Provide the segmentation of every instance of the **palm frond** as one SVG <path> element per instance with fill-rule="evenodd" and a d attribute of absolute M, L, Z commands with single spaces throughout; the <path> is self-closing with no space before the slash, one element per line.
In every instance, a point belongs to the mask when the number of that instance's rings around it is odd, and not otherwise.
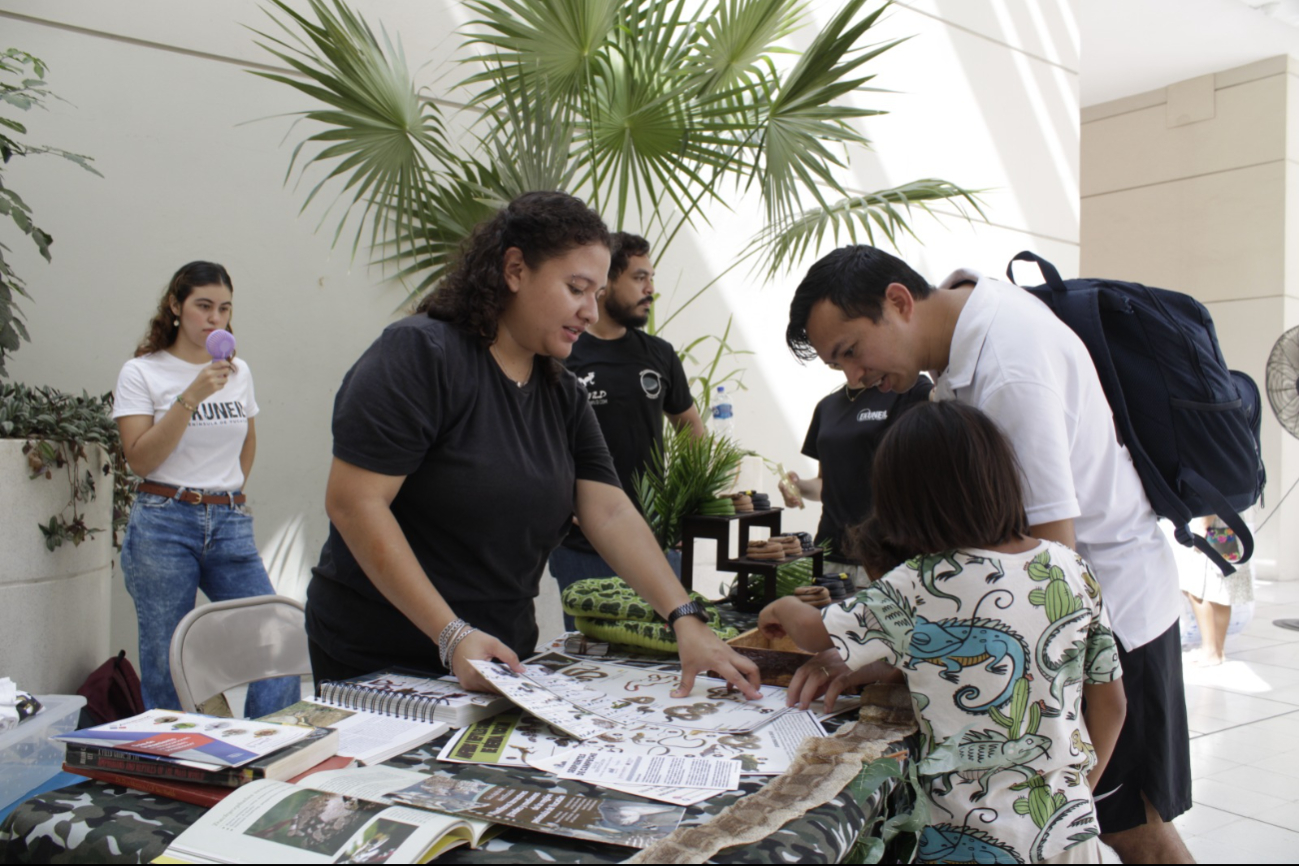
<path fill-rule="evenodd" d="M 758 256 L 755 268 L 770 277 L 791 268 L 809 252 L 822 248 L 828 235 L 836 247 L 842 242 L 876 244 L 876 232 L 894 246 L 900 232 L 916 237 L 908 220 L 913 207 L 930 214 L 930 203 L 941 201 L 952 202 L 964 217 L 969 218 L 967 207 L 983 217 L 977 191 L 971 191 L 940 179 L 922 179 L 896 187 L 844 198 L 831 204 L 811 208 L 769 226 L 751 240 L 744 255 Z"/>
<path fill-rule="evenodd" d="M 799 212 L 802 193 L 811 195 L 822 207 L 827 205 L 820 188 L 824 185 L 837 195 L 848 195 L 833 174 L 843 163 L 825 144 L 852 144 L 869 148 L 869 141 L 845 121 L 886 112 L 843 105 L 835 101 L 863 87 L 873 76 L 856 74 L 862 65 L 906 40 L 895 40 L 867 48 L 858 48 L 858 42 L 870 31 L 888 4 L 851 24 L 866 0 L 849 0 L 830 22 L 828 22 L 783 80 L 771 81 L 769 102 L 760 109 L 757 145 L 761 153 L 751 179 L 759 181 L 769 222 L 778 222 Z"/>
<path fill-rule="evenodd" d="M 589 80 L 595 63 L 614 25 L 620 4 L 614 0 L 467 0 L 466 5 L 479 17 L 470 23 L 470 36 L 465 44 L 491 57 L 489 68 L 467 78 L 461 85 L 490 84 L 489 88 L 474 100 L 491 105 L 500 97 L 503 82 L 534 76 L 548 83 L 551 101 L 563 103 L 574 99 Z"/>
<path fill-rule="evenodd" d="M 681 523 L 684 518 L 698 512 L 703 503 L 715 498 L 731 485 L 745 453 L 730 439 L 708 435 L 696 439 L 688 429 L 666 431 L 662 448 L 655 447 L 649 467 L 633 476 L 633 486 L 645 517 L 660 545 L 666 550 L 681 540 Z"/>
<path fill-rule="evenodd" d="M 328 106 L 301 112 L 300 117 L 327 127 L 299 143 L 291 156 L 286 182 L 302 157 L 301 176 L 313 165 L 333 164 L 326 176 L 313 186 L 303 204 L 303 210 L 335 177 L 344 179 L 337 199 L 344 207 L 334 238 L 336 243 L 351 215 L 359 209 L 360 215 L 352 250 L 355 256 L 367 221 L 371 224 L 370 243 L 382 243 L 393 235 L 418 236 L 414 221 L 423 209 L 424 189 L 434 164 L 450 160 L 443 123 L 435 105 L 418 97 L 401 48 L 384 35 L 382 42 L 361 16 L 336 0 L 332 9 L 322 0 L 308 0 L 315 22 L 292 9 L 282 0 L 270 0 L 283 16 L 266 13 L 286 34 L 283 39 L 258 31 L 259 45 L 304 76 L 305 80 L 271 72 L 253 71 L 257 75 L 288 86 Z M 316 143 L 323 146 L 312 155 L 303 158 L 303 149 Z"/>
<path fill-rule="evenodd" d="M 800 27 L 806 12 L 806 4 L 798 0 L 721 0 L 716 9 L 698 28 L 690 70 L 701 95 L 710 95 L 750 85 L 770 71 L 770 55 L 790 52 L 776 44 Z"/>

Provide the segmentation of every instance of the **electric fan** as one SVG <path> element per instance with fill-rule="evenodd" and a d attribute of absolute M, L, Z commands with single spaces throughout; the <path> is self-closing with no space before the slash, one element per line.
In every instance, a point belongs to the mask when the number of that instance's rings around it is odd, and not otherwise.
<path fill-rule="evenodd" d="M 1285 332 L 1273 346 L 1266 367 L 1266 389 L 1269 402 L 1278 421 L 1287 432 L 1299 439 L 1299 326 Z M 1281 619 L 1274 621 L 1274 625 L 1299 631 L 1299 619 Z M 1280 508 L 1280 501 L 1273 514 Z"/>

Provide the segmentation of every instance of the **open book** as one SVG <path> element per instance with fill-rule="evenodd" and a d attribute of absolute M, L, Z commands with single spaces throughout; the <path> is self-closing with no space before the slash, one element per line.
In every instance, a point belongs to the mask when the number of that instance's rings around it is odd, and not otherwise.
<path fill-rule="evenodd" d="M 261 780 L 235 790 L 176 838 L 158 862 L 270 863 L 311 864 L 377 862 L 406 863 L 426 862 L 463 843 L 477 847 L 497 829 L 489 822 L 385 803 L 385 794 L 407 783 L 406 774 L 420 780 L 419 774 L 380 768 L 344 770 L 313 774 L 301 785 Z"/>
<path fill-rule="evenodd" d="M 380 763 L 438 737 L 450 729 L 446 723 L 419 720 L 356 709 L 346 709 L 321 702 L 315 699 L 305 699 L 267 716 L 266 720 L 280 723 L 333 728 L 340 736 L 337 752 L 367 765 Z"/>

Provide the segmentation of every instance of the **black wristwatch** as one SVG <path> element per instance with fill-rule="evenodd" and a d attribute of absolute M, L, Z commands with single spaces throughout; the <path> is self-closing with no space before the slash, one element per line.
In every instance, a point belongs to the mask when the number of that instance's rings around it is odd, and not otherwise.
<path fill-rule="evenodd" d="M 668 616 L 667 621 L 669 627 L 673 627 L 676 621 L 682 617 L 687 616 L 694 616 L 706 624 L 708 623 L 709 617 L 704 608 L 697 602 L 691 601 L 673 610 Z"/>

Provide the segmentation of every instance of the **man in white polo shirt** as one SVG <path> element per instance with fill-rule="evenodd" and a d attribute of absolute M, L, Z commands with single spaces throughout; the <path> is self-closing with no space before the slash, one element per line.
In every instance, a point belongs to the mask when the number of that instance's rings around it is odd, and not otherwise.
<path fill-rule="evenodd" d="M 1119 442 L 1111 411 L 1085 346 L 1049 309 L 1020 287 L 961 270 L 936 289 L 900 259 L 866 245 L 838 249 L 814 264 L 794 294 L 786 343 L 803 360 L 818 358 L 844 372 L 850 385 L 905 392 L 923 371 L 935 373 L 934 399 L 957 399 L 986 411 L 1008 436 L 1025 475 L 1027 514 L 1033 536 L 1074 546 L 1094 568 L 1117 637 L 1128 704 L 1126 722 L 1109 766 L 1095 791 L 1103 841 L 1116 849 L 1125 862 L 1193 862 L 1171 821 L 1191 807 L 1189 749 L 1178 624 L 1180 603 L 1176 565 L 1126 448 Z"/>

